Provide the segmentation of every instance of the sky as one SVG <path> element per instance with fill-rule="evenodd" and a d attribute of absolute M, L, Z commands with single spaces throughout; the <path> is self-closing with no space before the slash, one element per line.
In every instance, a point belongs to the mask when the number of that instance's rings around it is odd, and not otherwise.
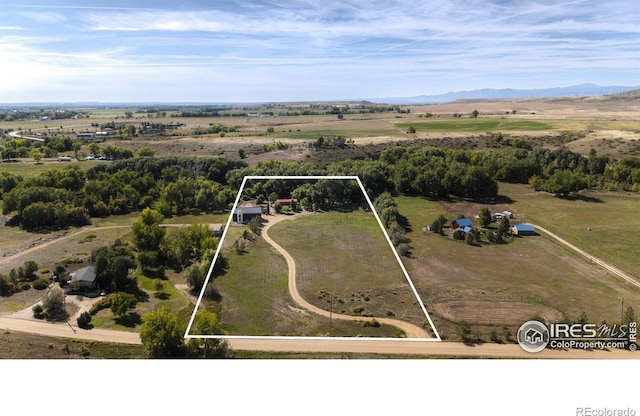
<path fill-rule="evenodd" d="M 534 89 L 592 83 L 603 86 L 640 86 L 640 0 L 513 1 L 467 0 L 376 0 L 222 1 L 170 0 L 38 0 L 34 1 L 0 0 L 0 103 L 47 102 L 281 102 L 408 97 L 487 88 Z"/>

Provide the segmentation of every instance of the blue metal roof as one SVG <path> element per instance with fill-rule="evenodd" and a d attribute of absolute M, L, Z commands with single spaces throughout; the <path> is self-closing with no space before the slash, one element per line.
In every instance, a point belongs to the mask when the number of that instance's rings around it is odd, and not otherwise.
<path fill-rule="evenodd" d="M 515 224 L 514 226 L 519 232 L 522 231 L 531 231 L 531 232 L 535 231 L 535 229 L 533 225 L 529 224 Z"/>
<path fill-rule="evenodd" d="M 455 220 L 459 227 L 463 227 L 461 228 L 468 227 L 472 227 L 473 225 L 472 221 L 470 219 L 466 218 L 460 218 Z"/>

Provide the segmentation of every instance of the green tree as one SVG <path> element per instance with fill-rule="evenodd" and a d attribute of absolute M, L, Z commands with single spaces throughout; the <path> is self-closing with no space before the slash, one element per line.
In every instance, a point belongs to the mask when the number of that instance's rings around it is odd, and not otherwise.
<path fill-rule="evenodd" d="M 93 157 L 97 157 L 99 155 L 100 151 L 100 146 L 97 144 L 92 142 L 92 143 L 89 144 L 87 148 Z"/>
<path fill-rule="evenodd" d="M 488 208 L 487 207 L 483 207 L 480 211 L 478 220 L 481 227 L 486 228 L 491 222 L 491 214 Z"/>
<path fill-rule="evenodd" d="M 626 325 L 630 325 L 628 324 L 636 321 L 635 313 L 632 307 L 630 305 L 625 311 L 623 315 L 623 320 L 622 324 Z"/>
<path fill-rule="evenodd" d="M 77 323 L 78 327 L 85 329 L 89 328 L 92 317 L 90 313 L 86 311 L 85 310 L 77 319 Z"/>
<path fill-rule="evenodd" d="M 97 248 L 92 254 L 91 259 L 95 268 L 96 276 L 96 283 L 100 288 L 107 289 L 113 292 L 134 288 L 137 280 L 128 278 L 129 270 L 136 266 L 134 257 L 130 247 L 121 240 L 117 239 L 111 246 L 105 246 Z"/>
<path fill-rule="evenodd" d="M 456 326 L 456 335 L 464 342 L 470 342 L 471 328 L 470 324 L 463 320 L 459 322 Z"/>
<path fill-rule="evenodd" d="M 65 309 L 64 294 L 63 290 L 58 287 L 53 287 L 45 293 L 42 299 L 43 315 L 48 319 L 56 320 L 65 318 L 67 314 Z"/>
<path fill-rule="evenodd" d="M 42 152 L 38 149 L 35 148 L 30 151 L 30 156 L 34 159 L 35 163 L 39 163 L 43 156 L 44 156 Z"/>
<path fill-rule="evenodd" d="M 508 217 L 507 216 L 503 216 L 499 223 L 498 228 L 498 234 L 501 236 L 508 233 L 510 228 L 510 222 Z"/>
<path fill-rule="evenodd" d="M 158 251 L 161 243 L 167 231 L 159 225 L 163 219 L 163 215 L 159 212 L 150 208 L 145 208 L 140 214 L 138 219 L 132 224 L 133 239 L 134 243 L 139 250 L 144 251 Z"/>
<path fill-rule="evenodd" d="M 229 348 L 226 340 L 210 338 L 191 338 L 188 343 L 190 355 L 195 356 L 202 356 L 206 358 L 225 358 L 229 356 Z M 217 335 L 224 334 L 222 324 L 215 313 L 202 310 L 198 310 L 193 320 L 192 331 L 194 334 L 205 335 Z"/>
<path fill-rule="evenodd" d="M 202 288 L 206 276 L 203 272 L 199 264 L 192 264 L 185 270 L 184 279 L 185 283 L 189 286 L 191 293 L 195 294 L 200 292 Z"/>
<path fill-rule="evenodd" d="M 113 314 L 121 318 L 126 317 L 128 313 L 131 308 L 135 307 L 137 301 L 134 295 L 128 293 L 122 292 L 117 292 L 110 295 L 110 308 Z"/>
<path fill-rule="evenodd" d="M 140 330 L 140 339 L 148 355 L 152 358 L 173 358 L 185 356 L 184 339 L 184 334 L 187 328 L 180 321 L 177 314 L 171 312 L 164 308 L 146 313 L 142 317 L 142 324 Z"/>
<path fill-rule="evenodd" d="M 141 157 L 152 157 L 156 154 L 155 150 L 147 146 L 142 146 L 138 151 L 138 155 Z"/>

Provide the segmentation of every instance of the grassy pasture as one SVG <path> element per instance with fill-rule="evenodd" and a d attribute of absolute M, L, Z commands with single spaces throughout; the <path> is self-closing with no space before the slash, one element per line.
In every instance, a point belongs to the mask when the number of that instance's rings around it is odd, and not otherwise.
<path fill-rule="evenodd" d="M 396 329 L 383 326 L 378 328 L 364 327 L 358 323 L 333 320 L 330 324 L 329 319 L 320 317 L 297 307 L 289 297 L 287 285 L 287 262 L 274 249 L 260 237 L 251 242 L 245 253 L 237 253 L 233 245 L 247 227 L 233 226 L 227 231 L 221 252 L 229 261 L 227 273 L 215 279 L 214 284 L 223 297 L 220 303 L 209 302 L 206 306 L 216 311 L 221 317 L 228 335 L 255 336 L 273 336 L 277 335 L 292 336 L 394 336 Z"/>
<path fill-rule="evenodd" d="M 456 217 L 458 205 L 464 205 L 470 215 L 486 205 L 478 204 L 470 207 L 466 201 L 453 202 L 433 201 L 422 198 L 402 196 L 396 199 L 401 214 L 407 217 L 412 230 L 409 234 L 415 258 L 403 259 L 407 269 L 430 313 L 434 312 L 434 324 L 443 336 L 454 336 L 456 322 L 463 320 L 480 325 L 486 339 L 490 326 L 510 325 L 516 329 L 521 323 L 537 314 L 551 320 L 574 321 L 583 310 L 591 321 L 599 324 L 604 320 L 613 324 L 620 321 L 620 299 L 625 299 L 625 305 L 640 309 L 640 291 L 585 260 L 545 235 L 517 238 L 508 244 L 494 245 L 486 243 L 476 247 L 431 233 L 421 229 L 441 214 L 452 220 Z M 522 205 L 521 188 L 501 187 L 501 193 L 515 200 L 512 205 L 518 220 L 533 220 L 528 210 L 542 214 L 555 210 L 546 205 L 545 200 L 537 200 L 537 204 Z M 623 205 L 611 205 L 612 214 L 625 209 Z M 560 229 L 564 223 L 556 217 L 556 228 Z M 565 211 L 579 217 L 575 210 L 568 210 L 565 206 Z M 552 229 L 550 218 L 545 225 Z M 572 241 L 571 236 L 558 232 Z M 590 247 L 583 247 L 594 254 Z"/>
<path fill-rule="evenodd" d="M 640 229 L 640 219 L 638 215 L 640 204 L 640 195 L 627 193 L 584 191 L 576 198 L 558 198 L 543 192 L 535 192 L 528 185 L 500 184 L 501 193 L 510 195 L 514 201 L 513 206 L 515 212 L 520 212 L 525 220 L 539 224 L 592 254 L 611 262 L 640 279 L 640 264 L 637 260 L 640 256 L 640 248 L 634 230 Z"/>
<path fill-rule="evenodd" d="M 272 228 L 270 235 L 296 259 L 298 275 L 298 288 L 305 299 L 319 307 L 328 310 L 333 300 L 335 312 L 352 315 L 369 314 L 382 317 L 391 316 L 421 325 L 426 319 L 403 273 L 374 216 L 370 213 L 356 211 L 351 213 L 323 212 L 317 215 L 300 216 L 292 220 L 279 223 Z"/>
<path fill-rule="evenodd" d="M 475 132 L 498 131 L 529 131 L 550 130 L 554 128 L 551 124 L 530 120 L 498 119 L 483 119 L 462 119 L 440 120 L 429 121 L 425 122 L 397 123 L 396 126 L 405 130 L 414 127 L 418 132 L 422 131 L 441 132 Z"/>

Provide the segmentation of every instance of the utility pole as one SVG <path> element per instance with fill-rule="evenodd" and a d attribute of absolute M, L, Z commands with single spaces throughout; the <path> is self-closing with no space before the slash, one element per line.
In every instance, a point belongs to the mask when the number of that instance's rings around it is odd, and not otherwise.
<path fill-rule="evenodd" d="M 333 296 L 330 292 L 329 304 L 330 302 L 330 328 L 332 328 L 332 318 L 333 300 Z"/>

